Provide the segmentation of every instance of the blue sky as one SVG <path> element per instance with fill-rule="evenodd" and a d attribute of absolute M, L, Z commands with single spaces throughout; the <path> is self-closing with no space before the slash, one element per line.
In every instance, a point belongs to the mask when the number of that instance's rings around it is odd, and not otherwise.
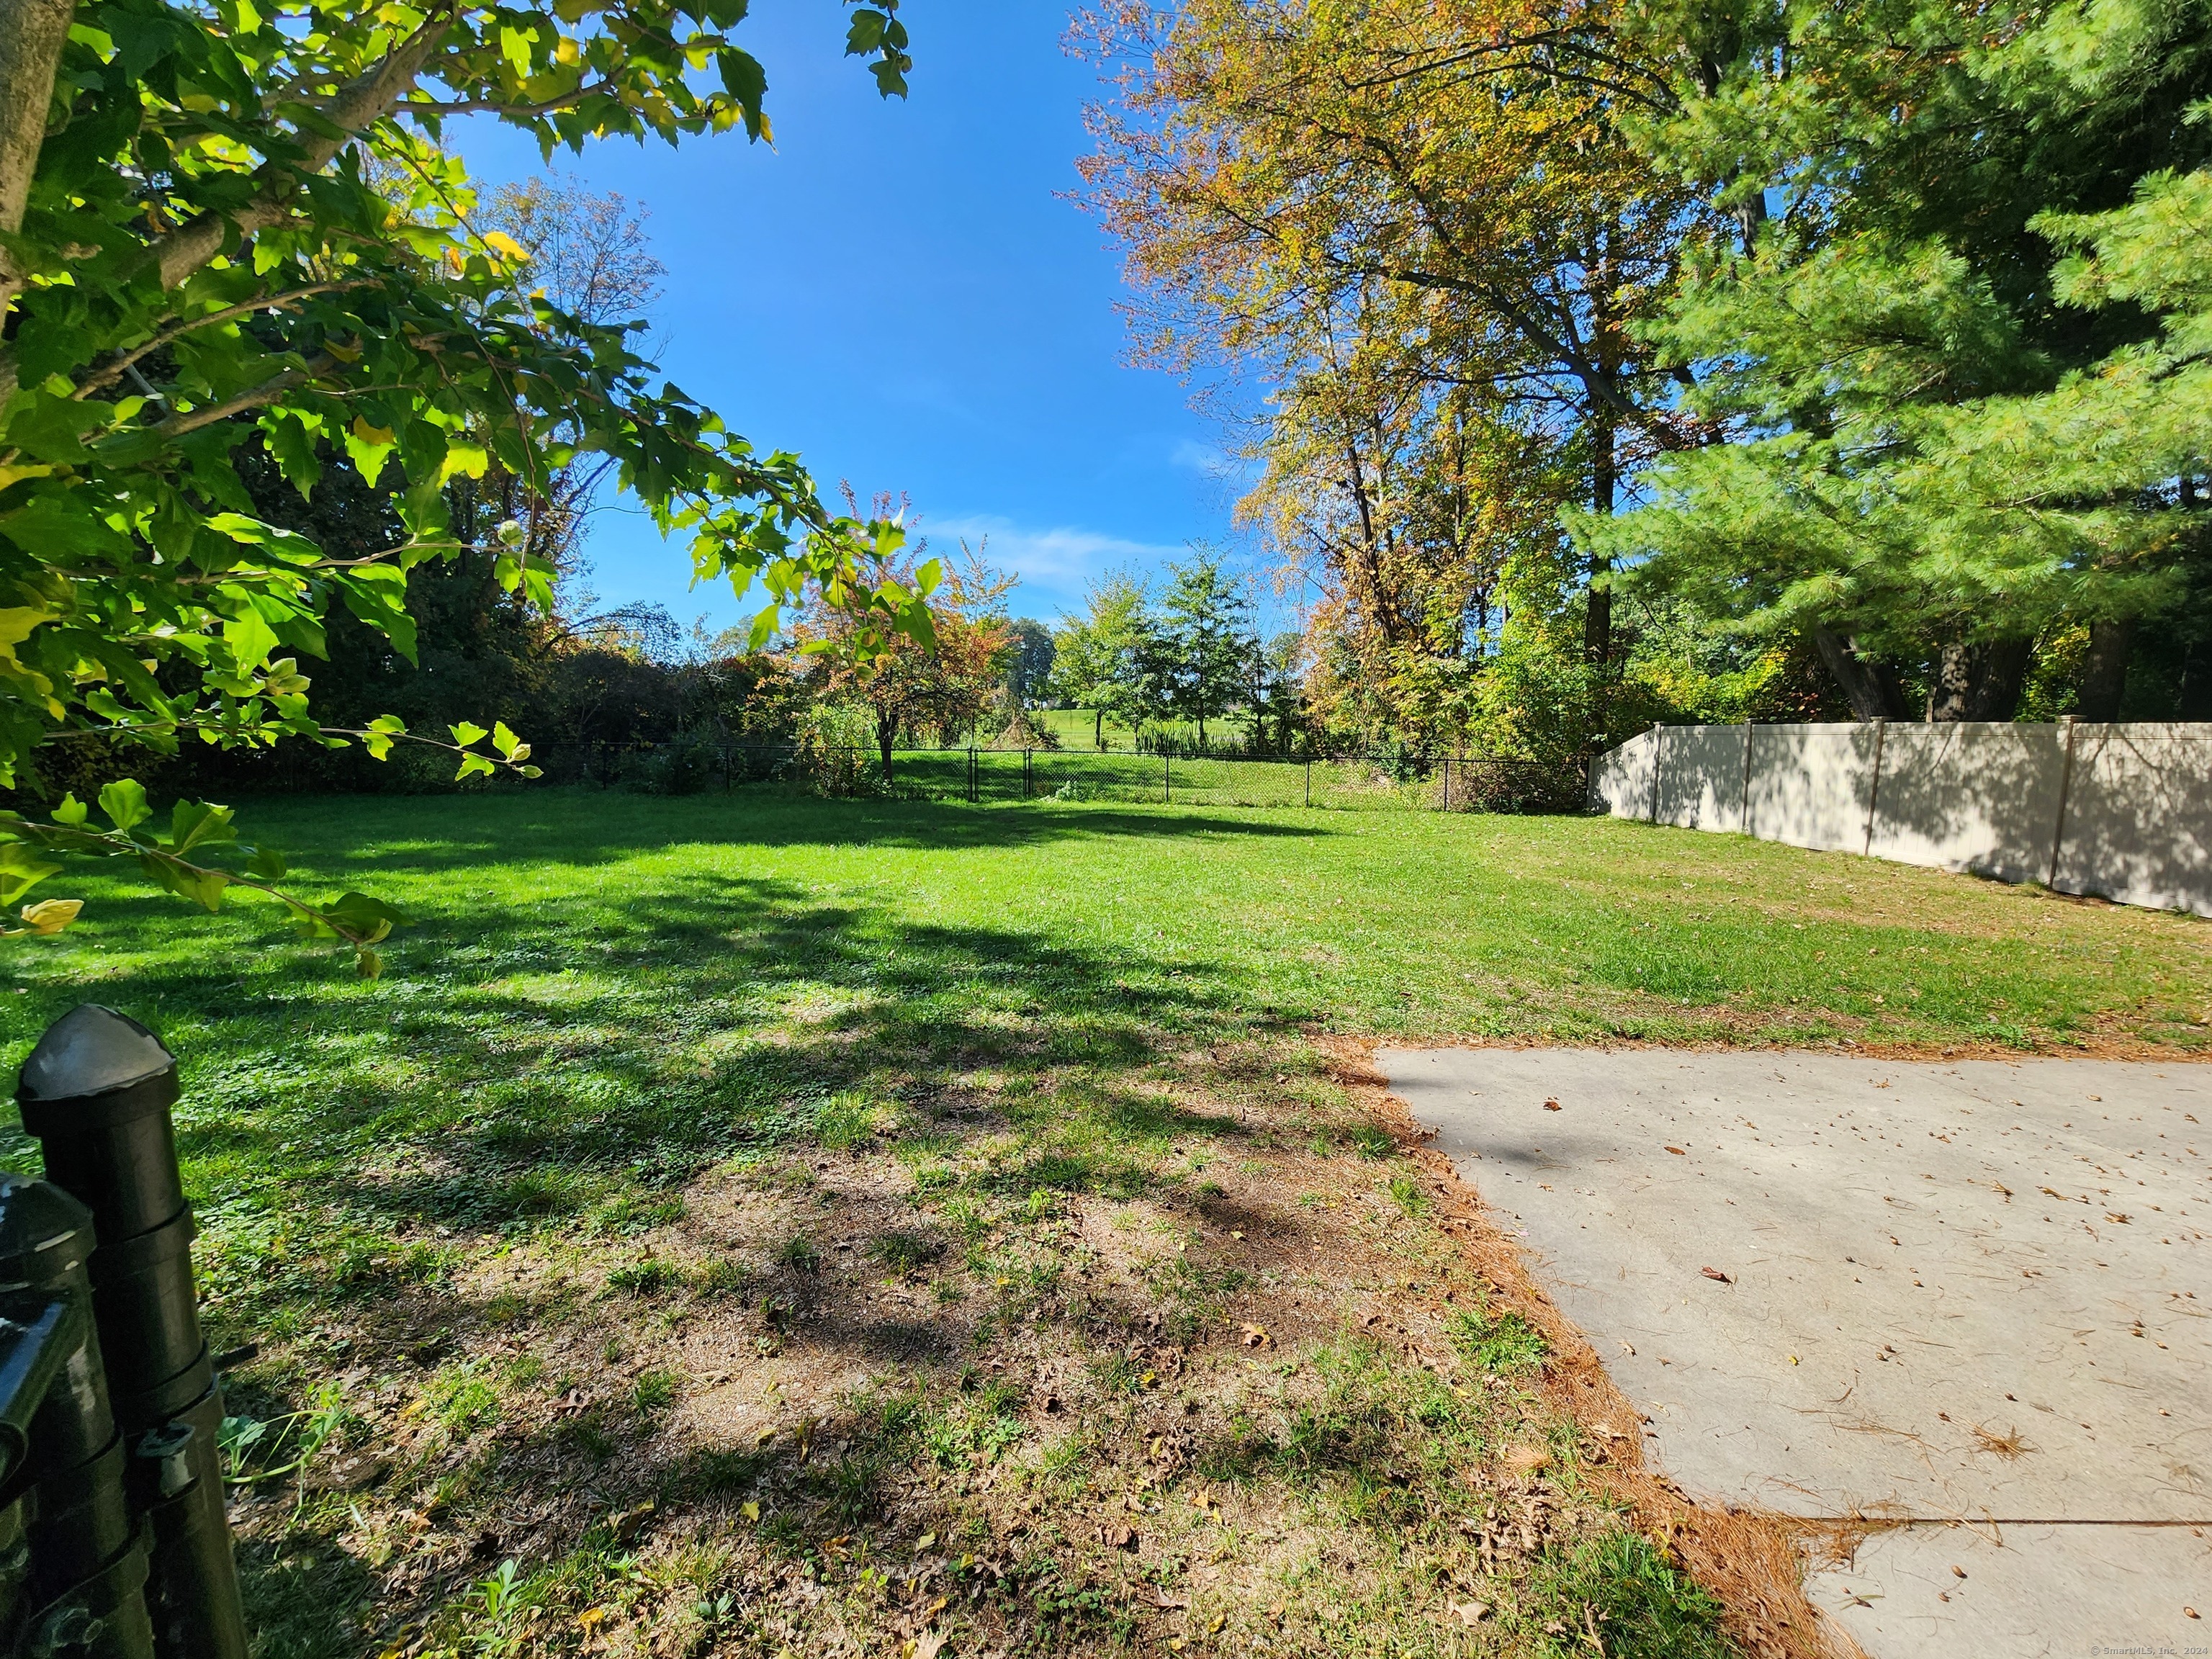
<path fill-rule="evenodd" d="M 1088 147 L 1081 106 L 1098 88 L 1094 70 L 1062 52 L 1065 13 L 1037 0 L 915 0 L 901 10 L 915 36 L 911 97 L 883 101 L 860 62 L 842 58 L 845 9 L 832 0 L 759 0 L 738 37 L 768 67 L 774 149 L 732 135 L 681 145 L 599 144 L 555 167 L 648 207 L 653 250 L 670 273 L 655 316 L 664 369 L 759 446 L 797 450 L 827 494 L 844 477 L 860 489 L 908 492 L 935 552 L 988 535 L 993 562 L 1021 574 L 1012 610 L 1047 619 L 1079 602 L 1085 579 L 1117 565 L 1156 566 L 1197 538 L 1227 543 L 1232 491 L 1218 476 L 1218 431 L 1188 408 L 1187 389 L 1170 374 L 1125 366 L 1118 262 L 1096 222 L 1062 196 L 1079 184 L 1074 161 Z M 704 613 L 717 626 L 749 613 L 724 586 L 690 589 L 688 561 L 638 516 L 610 510 L 595 520 L 590 553 L 601 602 L 659 601 L 684 623 Z M 507 131 L 478 125 L 456 136 L 474 172 L 488 185 L 539 172 L 537 149 Z"/>

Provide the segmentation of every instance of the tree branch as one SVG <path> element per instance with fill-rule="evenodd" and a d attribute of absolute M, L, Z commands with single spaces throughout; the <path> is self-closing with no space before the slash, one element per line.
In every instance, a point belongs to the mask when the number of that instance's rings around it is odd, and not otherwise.
<path fill-rule="evenodd" d="M 83 400 L 112 383 L 144 358 L 185 334 L 204 326 L 282 308 L 295 301 L 322 294 L 376 286 L 369 282 L 323 283 L 249 301 L 175 324 L 155 336 L 144 344 L 99 368 L 71 393 L 74 399 Z"/>
<path fill-rule="evenodd" d="M 337 368 L 337 360 L 325 354 L 219 403 L 173 414 L 149 429 L 163 440 L 171 440 L 274 401 L 286 392 Z"/>

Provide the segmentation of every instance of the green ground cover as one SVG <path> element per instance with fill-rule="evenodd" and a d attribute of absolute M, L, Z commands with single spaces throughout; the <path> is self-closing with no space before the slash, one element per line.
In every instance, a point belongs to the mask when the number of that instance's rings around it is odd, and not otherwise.
<path fill-rule="evenodd" d="M 977 805 L 1046 798 L 1062 804 L 1311 808 L 1341 811 L 1433 811 L 1442 799 L 1442 775 L 1404 780 L 1367 761 L 1287 762 L 1177 758 L 1071 747 L 1057 750 L 978 751 L 972 759 L 964 750 L 899 751 L 894 759 L 893 793 L 940 800 L 967 800 L 972 790 Z M 1464 799 L 1464 787 L 1455 789 L 1455 799 Z"/>
<path fill-rule="evenodd" d="M 1096 752 L 1100 731 L 1094 711 L 1088 709 L 1036 710 L 1031 716 L 1067 749 Z M 1136 729 L 1110 714 L 1103 724 L 1103 736 L 1108 751 L 1130 751 L 1135 747 Z M 1249 732 L 1249 720 L 1232 718 L 1207 722 L 1206 737 L 1213 743 L 1242 741 Z M 1154 723 L 1146 729 L 1165 733 L 1181 741 L 1195 742 L 1200 733 L 1195 721 L 1172 720 Z"/>
<path fill-rule="evenodd" d="M 677 800 L 544 789 L 438 800 L 264 801 L 246 814 L 308 881 L 370 889 L 414 919 L 370 985 L 252 907 L 208 921 L 118 884 L 79 883 L 88 918 L 62 939 L 15 947 L 1 1012 L 11 1066 L 46 1022 L 88 997 L 145 1018 L 184 1059 L 180 1132 L 216 1340 L 264 1345 L 234 1381 L 248 1580 L 267 1655 L 829 1652 L 950 1639 L 950 1650 L 1566 1653 L 1596 1620 L 1613 1654 L 1723 1652 L 1718 1611 L 1626 1525 L 1592 1475 L 1605 1456 L 1542 1401 L 1540 1340 L 1488 1302 L 1430 1215 L 1428 1188 L 1334 1079 L 1324 1034 L 2201 1049 L 2212 1018 L 2212 927 L 1899 866 L 1615 821 L 1122 805 L 824 802 L 758 790 Z"/>

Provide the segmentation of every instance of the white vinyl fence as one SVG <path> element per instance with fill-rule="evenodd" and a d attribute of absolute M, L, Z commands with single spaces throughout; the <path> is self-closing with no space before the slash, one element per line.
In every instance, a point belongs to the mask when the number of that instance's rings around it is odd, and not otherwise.
<path fill-rule="evenodd" d="M 1869 723 L 1654 728 L 1598 758 L 1590 770 L 1590 805 L 1620 817 L 1718 831 L 2048 885 L 2057 890 L 2212 916 L 2212 724 L 2095 724 L 2067 720 L 2057 724 Z"/>

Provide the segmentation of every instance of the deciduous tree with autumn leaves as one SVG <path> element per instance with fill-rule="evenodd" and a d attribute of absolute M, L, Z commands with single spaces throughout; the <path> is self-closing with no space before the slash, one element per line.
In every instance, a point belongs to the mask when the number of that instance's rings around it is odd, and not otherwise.
<path fill-rule="evenodd" d="M 1089 202 L 1127 250 L 1136 344 L 1156 362 L 1206 370 L 1254 421 L 1258 478 L 1244 511 L 1311 588 L 1320 702 L 1452 738 L 1510 683 L 1552 687 L 1594 738 L 1651 715 L 1742 717 L 1779 676 L 1823 664 L 1835 708 L 1936 718 L 2009 718 L 2017 708 L 2212 710 L 2212 561 L 2207 561 L 2207 434 L 2193 380 L 2212 30 L 2202 0 L 1886 0 L 1853 7 L 1784 0 L 1190 0 L 1168 9 L 1116 0 L 1086 15 L 1078 34 L 1111 84 L 1094 114 Z M 1480 690 L 1492 665 L 1535 648 L 1559 660 Z"/>

